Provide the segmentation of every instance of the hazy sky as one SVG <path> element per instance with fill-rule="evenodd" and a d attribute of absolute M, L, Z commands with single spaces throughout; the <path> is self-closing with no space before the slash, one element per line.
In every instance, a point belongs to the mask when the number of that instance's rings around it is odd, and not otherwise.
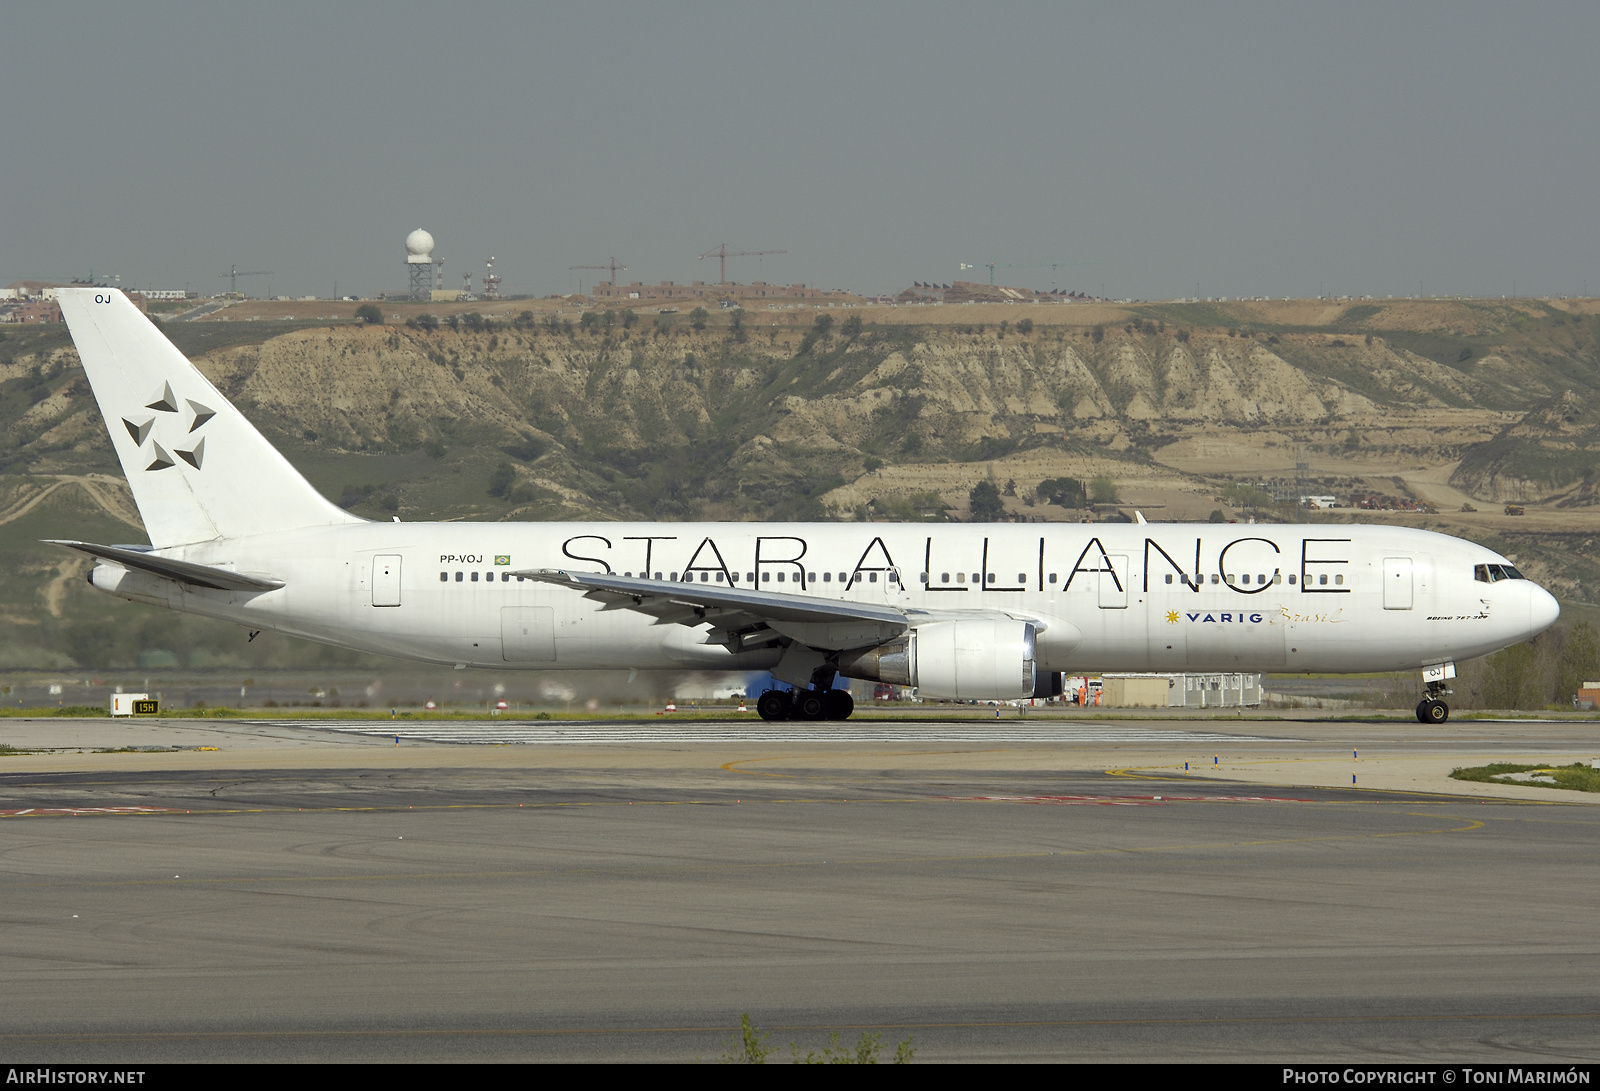
<path fill-rule="evenodd" d="M 722 242 L 737 250 L 786 249 L 787 255 L 729 262 L 730 277 L 893 292 L 916 280 L 986 279 L 958 264 L 997 262 L 999 282 L 1150 298 L 1209 295 L 1600 293 L 1598 5 L 1422 4 L 827 4 L 793 4 L 14 3 L 0 15 L 0 279 L 121 273 L 124 285 L 216 290 L 229 266 L 275 273 L 241 282 L 257 295 L 403 290 L 402 238 L 417 225 L 433 232 L 450 287 L 495 254 L 507 293 L 549 294 L 594 282 L 566 267 L 620 258 L 630 280 L 716 280 L 716 262 L 695 257 Z"/>

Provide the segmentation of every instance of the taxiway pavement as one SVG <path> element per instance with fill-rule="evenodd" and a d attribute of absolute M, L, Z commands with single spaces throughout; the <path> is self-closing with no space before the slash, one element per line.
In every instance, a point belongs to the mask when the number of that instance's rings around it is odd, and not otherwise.
<path fill-rule="evenodd" d="M 1594 756 L 1589 723 L 1464 721 L 1440 727 L 1304 720 L 898 724 L 856 720 L 831 736 L 810 725 L 536 723 L 516 742 L 505 724 L 407 724 L 399 745 L 385 723 L 0 721 L 0 743 L 49 751 L 0 757 L 0 880 L 4 885 L 0 1049 L 26 1062 L 251 1059 L 717 1059 L 743 1013 L 768 1031 L 778 1059 L 869 1030 L 891 1045 L 910 1035 L 920 1060 L 1594 1061 L 1600 1052 L 1600 984 L 1595 979 L 1599 809 L 1569 792 L 1449 782 L 1448 768 L 1490 760 L 1570 761 Z"/>

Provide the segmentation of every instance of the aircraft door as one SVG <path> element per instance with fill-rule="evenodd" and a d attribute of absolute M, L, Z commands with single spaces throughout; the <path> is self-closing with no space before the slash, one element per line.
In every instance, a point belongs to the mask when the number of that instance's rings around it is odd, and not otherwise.
<path fill-rule="evenodd" d="M 881 601 L 894 602 L 905 592 L 898 566 L 890 566 L 883 569 L 862 569 L 848 574 L 840 572 L 840 578 L 845 581 L 845 585 L 859 601 L 872 602 Z M 812 573 L 806 588 L 812 592 L 817 592 L 823 585 L 817 582 L 817 573 Z"/>
<path fill-rule="evenodd" d="M 377 607 L 397 607 L 401 605 L 401 557 L 397 555 L 379 555 L 374 557 L 372 579 L 372 606 Z"/>
<path fill-rule="evenodd" d="M 1387 557 L 1383 559 L 1384 610 L 1410 610 L 1413 605 L 1413 560 L 1409 557 Z"/>
<path fill-rule="evenodd" d="M 1129 603 L 1129 558 L 1124 555 L 1108 555 L 1107 559 L 1111 567 L 1109 571 L 1103 570 L 1099 572 L 1099 606 L 1103 609 L 1126 609 Z"/>
<path fill-rule="evenodd" d="M 550 607 L 502 607 L 500 612 L 502 633 L 502 659 L 509 663 L 547 663 L 556 661 L 554 609 Z"/>

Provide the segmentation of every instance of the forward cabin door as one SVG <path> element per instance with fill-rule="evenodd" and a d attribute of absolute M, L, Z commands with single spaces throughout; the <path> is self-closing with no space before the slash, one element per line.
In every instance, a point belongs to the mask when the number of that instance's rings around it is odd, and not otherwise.
<path fill-rule="evenodd" d="M 1413 605 L 1413 560 L 1408 557 L 1386 557 L 1383 561 L 1384 610 L 1410 610 Z"/>
<path fill-rule="evenodd" d="M 1107 555 L 1112 569 L 1099 571 L 1099 606 L 1103 609 L 1126 609 L 1129 604 L 1129 558 L 1125 555 Z"/>
<path fill-rule="evenodd" d="M 401 605 L 401 557 L 397 555 L 379 555 L 374 557 L 372 581 L 372 605 L 376 607 L 397 607 Z"/>

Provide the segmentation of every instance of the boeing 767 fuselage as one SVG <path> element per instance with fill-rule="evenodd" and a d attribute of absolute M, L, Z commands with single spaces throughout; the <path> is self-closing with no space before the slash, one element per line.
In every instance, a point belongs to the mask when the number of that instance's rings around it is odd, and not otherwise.
<path fill-rule="evenodd" d="M 1422 671 L 1427 693 L 1416 711 L 1423 721 L 1443 722 L 1453 663 L 1497 651 L 1548 629 L 1560 613 L 1554 598 L 1493 551 L 1453 537 L 1404 528 L 1358 525 L 691 523 L 377 523 L 353 516 L 324 499 L 118 290 L 59 289 L 61 306 L 150 538 L 150 547 L 60 542 L 97 558 L 89 582 L 122 597 L 351 648 L 440 663 L 506 669 L 684 668 L 769 671 L 796 689 L 765 694 L 757 706 L 765 717 L 843 718 L 851 713 L 848 693 L 832 688 L 836 676 L 899 683 L 934 698 L 1007 700 L 1059 693 L 1063 671 Z"/>

